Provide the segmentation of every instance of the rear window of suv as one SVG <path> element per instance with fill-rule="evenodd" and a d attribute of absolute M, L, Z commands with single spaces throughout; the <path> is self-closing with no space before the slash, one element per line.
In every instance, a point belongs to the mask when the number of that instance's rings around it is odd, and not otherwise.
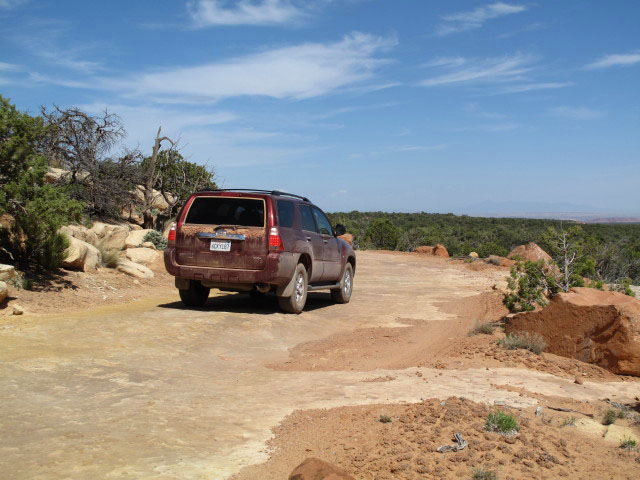
<path fill-rule="evenodd" d="M 248 227 L 264 227 L 264 201 L 260 199 L 252 199 L 232 197 L 197 197 L 193 200 L 184 223 L 191 224 L 220 225 L 234 225 Z"/>

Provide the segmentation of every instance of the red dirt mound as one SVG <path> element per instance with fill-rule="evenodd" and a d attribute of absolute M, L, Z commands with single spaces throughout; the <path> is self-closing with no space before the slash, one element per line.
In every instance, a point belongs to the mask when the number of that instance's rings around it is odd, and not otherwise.
<path fill-rule="evenodd" d="M 353 477 L 343 470 L 331 464 L 316 458 L 308 458 L 295 468 L 289 477 L 289 480 L 355 480 Z"/>
<path fill-rule="evenodd" d="M 543 336 L 547 344 L 546 351 L 590 363 L 596 364 L 616 374 L 640 376 L 640 301 L 620 293 L 603 291 L 587 288 L 575 288 L 571 292 L 558 294 L 546 309 L 538 311 L 518 314 L 509 320 L 506 327 L 506 333 L 512 333 L 522 331 L 535 332 Z"/>
<path fill-rule="evenodd" d="M 552 264 L 554 259 L 548 254 L 534 242 L 530 242 L 525 245 L 521 245 L 513 249 L 509 254 L 507 258 L 510 259 L 514 259 L 515 257 L 519 257 L 525 261 L 531 261 L 535 262 L 541 260 L 545 262 L 545 264 Z"/>

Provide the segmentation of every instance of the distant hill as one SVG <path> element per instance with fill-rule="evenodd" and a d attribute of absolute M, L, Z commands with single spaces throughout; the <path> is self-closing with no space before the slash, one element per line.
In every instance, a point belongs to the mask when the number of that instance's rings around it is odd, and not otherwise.
<path fill-rule="evenodd" d="M 640 212 L 613 212 L 589 205 L 583 205 L 564 202 L 529 202 L 525 201 L 503 202 L 485 201 L 456 210 L 455 213 L 477 216 L 504 218 L 522 218 L 568 220 L 572 220 L 585 223 L 640 223 Z"/>

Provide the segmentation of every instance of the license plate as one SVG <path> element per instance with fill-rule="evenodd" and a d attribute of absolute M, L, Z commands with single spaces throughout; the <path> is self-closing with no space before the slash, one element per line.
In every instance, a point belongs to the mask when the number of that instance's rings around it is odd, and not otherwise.
<path fill-rule="evenodd" d="M 231 248 L 231 241 L 227 240 L 226 241 L 222 241 L 212 240 L 210 244 L 210 251 L 212 251 L 229 252 Z"/>

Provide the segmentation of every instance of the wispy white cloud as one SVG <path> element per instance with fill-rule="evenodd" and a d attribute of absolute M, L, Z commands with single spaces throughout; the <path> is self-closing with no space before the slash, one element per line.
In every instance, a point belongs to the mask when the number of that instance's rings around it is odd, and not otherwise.
<path fill-rule="evenodd" d="M 441 17 L 442 21 L 435 31 L 437 35 L 442 36 L 482 27 L 486 21 L 508 15 L 519 13 L 525 11 L 528 7 L 521 5 L 516 5 L 499 2 L 479 7 L 473 10 L 455 13 Z"/>
<path fill-rule="evenodd" d="M 640 50 L 625 54 L 609 54 L 592 63 L 587 65 L 585 68 L 590 69 L 600 69 L 618 66 L 631 66 L 640 63 Z"/>
<path fill-rule="evenodd" d="M 445 68 L 447 73 L 423 80 L 419 85 L 426 86 L 434 86 L 476 82 L 501 82 L 518 80 L 522 78 L 522 75 L 531 70 L 531 64 L 534 59 L 531 55 L 526 55 L 518 54 L 516 55 L 494 58 L 469 60 L 461 58 L 457 58 L 455 62 L 449 62 L 437 61 L 432 65 Z"/>
<path fill-rule="evenodd" d="M 3 72 L 8 72 L 17 71 L 21 69 L 22 68 L 18 65 L 4 62 L 0 62 L 0 71 Z"/>
<path fill-rule="evenodd" d="M 573 85 L 573 82 L 542 82 L 536 80 L 536 56 L 521 53 L 502 57 L 476 58 L 467 59 L 463 57 L 443 58 L 436 59 L 423 65 L 444 72 L 419 82 L 419 86 L 432 87 L 454 85 L 479 85 L 490 86 L 490 90 L 484 93 L 490 95 L 496 95 L 562 88 Z"/>
<path fill-rule="evenodd" d="M 3 9 L 11 9 L 16 8 L 23 4 L 27 3 L 30 0 L 0 0 L 0 8 Z"/>
<path fill-rule="evenodd" d="M 69 22 L 61 20 L 33 20 L 28 23 L 28 34 L 23 29 L 19 30 L 15 29 L 9 36 L 13 41 L 30 54 L 41 59 L 47 64 L 85 74 L 90 74 L 104 69 L 102 62 L 87 58 L 100 46 L 94 42 L 88 41 L 79 43 L 71 38 L 72 26 Z"/>
<path fill-rule="evenodd" d="M 172 97 L 185 100 L 192 99 L 216 100 L 240 96 L 267 96 L 280 99 L 304 99 L 318 96 L 356 85 L 373 78 L 377 69 L 388 61 L 377 57 L 378 53 L 394 45 L 396 40 L 355 32 L 334 43 L 310 43 L 267 50 L 256 54 L 190 67 L 179 67 L 164 71 L 138 74 L 122 79 L 103 79 L 102 84 L 107 88 L 140 96 Z"/>
<path fill-rule="evenodd" d="M 501 89 L 496 92 L 496 94 L 517 93 L 532 91 L 537 90 L 543 90 L 556 89 L 568 87 L 575 84 L 572 82 L 535 82 L 533 83 L 527 83 L 516 85 L 508 86 Z"/>
<path fill-rule="evenodd" d="M 549 110 L 549 113 L 554 116 L 580 120 L 590 120 L 600 118 L 604 115 L 602 112 L 589 108 L 585 107 L 557 106 Z"/>
<path fill-rule="evenodd" d="M 446 148 L 446 144 L 428 145 L 418 145 L 409 144 L 405 145 L 392 146 L 388 150 L 399 152 L 429 151 L 437 151 L 442 150 Z"/>
<path fill-rule="evenodd" d="M 295 5 L 289 0 L 241 0 L 234 2 L 219 0 L 196 0 L 188 3 L 188 10 L 194 24 L 198 27 L 232 25 L 280 25 L 298 21 L 306 14 L 300 6 Z"/>
<path fill-rule="evenodd" d="M 490 124 L 485 124 L 472 126 L 460 127 L 453 129 L 454 132 L 481 131 L 484 132 L 502 132 L 514 130 L 522 127 L 522 125 L 514 122 L 506 122 L 502 123 Z"/>

